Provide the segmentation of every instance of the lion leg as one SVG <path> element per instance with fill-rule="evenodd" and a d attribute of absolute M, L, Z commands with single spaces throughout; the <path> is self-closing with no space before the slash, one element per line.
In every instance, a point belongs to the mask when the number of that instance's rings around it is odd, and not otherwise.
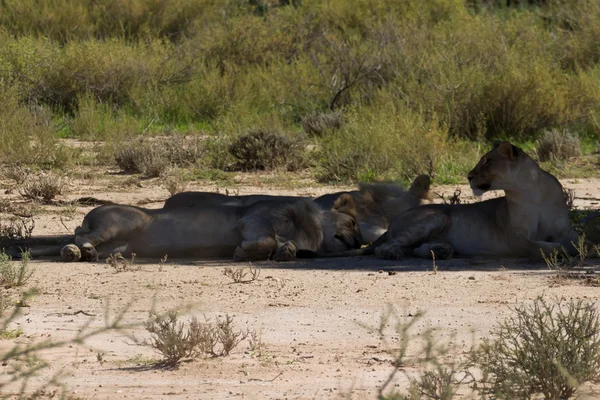
<path fill-rule="evenodd" d="M 448 215 L 444 211 L 437 208 L 429 207 L 419 207 L 408 210 L 392 220 L 389 225 L 388 232 L 389 241 L 381 246 L 375 249 L 376 256 L 380 258 L 393 259 L 402 259 L 406 253 L 411 254 L 415 248 L 420 248 L 420 246 L 431 241 L 433 243 L 440 234 L 447 226 L 449 219 Z M 441 255 L 445 255 L 449 248 L 435 246 Z M 417 252 L 416 256 L 423 253 L 429 248 L 423 248 L 421 252 Z"/>
<path fill-rule="evenodd" d="M 279 246 L 275 233 L 271 224 L 267 219 L 257 216 L 249 216 L 241 219 L 238 223 L 238 228 L 242 236 L 243 241 L 236 249 L 234 253 L 234 260 L 239 261 L 265 260 L 275 254 Z"/>
<path fill-rule="evenodd" d="M 142 210 L 131 207 L 115 205 L 113 206 L 105 206 L 99 207 L 93 210 L 85 217 L 81 227 L 78 227 L 75 231 L 75 245 L 81 250 L 81 261 L 97 261 L 99 257 L 99 253 L 96 248 L 102 245 L 107 248 L 111 248 L 111 242 L 123 242 L 143 229 L 151 217 Z M 71 250 L 65 249 L 65 254 L 69 254 Z"/>

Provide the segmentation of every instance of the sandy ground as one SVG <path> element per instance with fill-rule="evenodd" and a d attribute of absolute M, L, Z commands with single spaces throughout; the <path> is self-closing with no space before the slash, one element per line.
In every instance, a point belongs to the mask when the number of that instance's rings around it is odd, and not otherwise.
<path fill-rule="evenodd" d="M 15 340 L 0 340 L 0 352 L 16 344 L 26 344 L 48 339 L 57 341 L 73 338 L 86 323 L 87 331 L 101 327 L 126 308 L 121 322 L 135 325 L 118 332 L 113 331 L 94 336 L 81 345 L 68 345 L 43 353 L 51 367 L 30 383 L 32 388 L 58 373 L 72 396 L 85 399 L 221 399 L 229 398 L 274 399 L 375 398 L 378 390 L 394 369 L 388 349 L 398 346 L 398 335 L 393 328 L 395 321 L 408 321 L 420 310 L 426 313 L 413 328 L 414 339 L 404 371 L 409 375 L 417 369 L 419 337 L 427 328 L 434 328 L 439 339 L 455 344 L 454 356 L 462 356 L 475 341 L 487 337 L 497 321 L 510 313 L 510 307 L 544 294 L 598 300 L 600 289 L 571 281 L 556 286 L 546 266 L 521 260 L 494 260 L 478 259 L 438 261 L 435 273 L 431 261 L 412 259 L 396 262 L 360 257 L 352 259 L 309 260 L 281 264 L 270 262 L 255 263 L 254 268 L 260 268 L 260 276 L 250 283 L 236 284 L 222 274 L 223 268 L 248 265 L 226 261 L 168 261 L 163 266 L 156 260 L 139 260 L 129 271 L 117 272 L 105 262 L 67 264 L 55 261 L 32 261 L 37 270 L 27 286 L 40 288 L 38 294 L 11 327 L 23 329 L 24 335 Z M 142 342 L 150 337 L 142 325 L 151 309 L 162 311 L 190 306 L 183 319 L 232 315 L 237 328 L 255 330 L 259 345 L 251 349 L 247 341 L 241 343 L 228 357 L 190 360 L 175 369 L 160 368 L 152 365 L 161 355 Z M 156 182 L 144 181 L 142 187 L 124 184 L 128 177 L 110 176 L 79 185 L 66 198 L 89 196 L 132 204 L 149 200 L 159 200 L 146 206 L 159 208 L 169 193 Z M 34 234 L 65 234 L 77 226 L 90 207 L 42 206 L 37 212 Z M 563 181 L 566 187 L 575 189 L 577 206 L 599 208 L 600 181 L 596 180 Z M 286 190 L 248 184 L 241 179 L 234 192 L 316 195 L 346 188 L 303 186 Z M 380 338 L 377 329 L 382 315 L 389 305 L 397 315 L 385 330 L 385 341 Z M 212 182 L 189 186 L 188 190 L 218 190 Z M 402 372 L 390 387 L 400 390 L 406 387 L 407 381 Z M 16 362 L 10 361 L 8 365 L 0 366 L 0 381 L 7 378 L 5 372 Z M 434 191 L 449 196 L 455 187 L 435 187 Z M 470 190 L 462 186 L 462 200 L 469 201 Z M 18 193 L 9 191 L 5 198 L 17 201 Z M 18 387 L 9 385 L 4 394 L 18 391 Z M 600 396 L 592 387 L 590 397 Z M 16 297 L 19 291 L 13 289 L 9 294 Z"/>

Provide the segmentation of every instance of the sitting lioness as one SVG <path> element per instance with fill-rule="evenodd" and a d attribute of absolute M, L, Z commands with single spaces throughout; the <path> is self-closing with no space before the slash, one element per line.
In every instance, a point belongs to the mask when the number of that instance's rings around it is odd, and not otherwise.
<path fill-rule="evenodd" d="M 575 253 L 575 244 L 578 238 L 570 223 L 568 210 L 561 185 L 555 177 L 540 168 L 538 164 L 519 148 L 506 141 L 494 143 L 493 149 L 484 156 L 468 175 L 469 185 L 477 197 L 490 190 L 504 190 L 506 196 L 471 204 L 448 205 L 436 204 L 426 205 L 408 210 L 392 220 L 385 235 L 377 242 L 385 242 L 375 248 L 375 254 L 380 258 L 399 259 L 407 255 L 422 257 L 431 257 L 433 252 L 436 258 L 450 258 L 454 253 L 465 256 L 524 256 L 539 260 L 542 253 L 548 254 L 555 249 L 559 250 L 563 248 L 570 253 Z"/>
<path fill-rule="evenodd" d="M 69 244 L 60 249 L 61 258 L 65 261 L 92 261 L 118 252 L 125 256 L 135 253 L 139 256 L 160 257 L 166 254 L 172 257 L 233 257 L 237 260 L 258 260 L 272 258 L 278 261 L 285 261 L 294 258 L 298 249 L 324 253 L 339 251 L 360 247 L 361 239 L 359 226 L 355 219 L 355 211 L 352 199 L 343 198 L 334 210 L 322 211 L 309 200 L 290 204 L 275 200 L 257 202 L 249 206 L 225 205 L 202 208 L 156 209 L 146 209 L 124 205 L 108 205 L 99 207 L 86 214 L 81 227 L 75 230 L 75 244 Z M 52 255 L 52 250 L 44 252 L 33 249 L 32 255 Z"/>

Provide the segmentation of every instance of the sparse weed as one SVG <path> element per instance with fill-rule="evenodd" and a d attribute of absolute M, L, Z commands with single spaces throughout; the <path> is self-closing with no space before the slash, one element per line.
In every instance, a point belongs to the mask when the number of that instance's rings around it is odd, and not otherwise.
<path fill-rule="evenodd" d="M 417 335 L 412 332 L 415 324 L 423 318 L 424 313 L 420 311 L 416 313 L 407 321 L 399 317 L 390 308 L 382 315 L 378 331 L 381 339 L 387 347 L 387 351 L 393 358 L 394 369 L 385 382 L 379 389 L 379 400 L 415 400 L 423 398 L 430 398 L 448 400 L 453 399 L 461 385 L 476 382 L 471 370 L 473 363 L 469 360 L 463 360 L 455 357 L 452 361 L 446 362 L 442 361 L 455 349 L 454 345 L 441 343 L 435 338 L 433 329 L 426 329 Z M 410 342 L 420 340 L 423 345 L 415 360 L 411 358 L 412 363 L 417 362 L 422 370 L 416 377 L 407 373 L 404 368 L 407 361 L 407 353 Z M 407 394 L 394 390 L 386 394 L 387 387 L 391 385 L 395 377 L 400 372 L 404 372 L 410 383 Z M 385 329 L 389 324 L 393 326 L 394 332 L 398 337 L 396 345 L 390 345 Z"/>
<path fill-rule="evenodd" d="M 20 193 L 26 199 L 48 203 L 52 201 L 56 196 L 64 194 L 68 184 L 64 178 L 48 172 L 44 172 L 37 175 L 29 175 L 21 186 Z"/>
<path fill-rule="evenodd" d="M 575 191 L 573 189 L 569 189 L 563 188 L 563 193 L 567 207 L 571 210 L 574 208 L 575 195 Z"/>
<path fill-rule="evenodd" d="M 254 268 L 250 262 L 248 266 L 235 268 L 229 267 L 224 268 L 222 272 L 223 275 L 231 279 L 232 279 L 233 283 L 249 283 L 257 279 L 260 275 L 261 269 L 259 268 Z"/>
<path fill-rule="evenodd" d="M 527 398 L 536 394 L 542 395 L 545 399 L 560 399 L 571 398 L 582 383 L 600 381 L 600 321 L 595 304 L 582 300 L 567 300 L 563 298 L 552 301 L 539 297 L 529 304 L 518 305 L 513 308 L 513 315 L 501 322 L 493 332 L 491 340 L 485 340 L 472 354 L 473 359 L 484 375 L 479 384 L 482 391 L 496 398 Z"/>
<path fill-rule="evenodd" d="M 8 217 L 8 223 L 0 222 L 0 240 L 14 240 L 27 239 L 31 238 L 33 231 L 35 227 L 35 221 L 33 217 L 26 218 L 22 217 Z"/>
<path fill-rule="evenodd" d="M 132 253 L 129 259 L 124 258 L 120 252 L 109 255 L 106 260 L 106 263 L 110 265 L 114 269 L 116 273 L 134 270 L 133 266 L 136 254 Z M 137 270 L 141 270 L 141 266 L 137 266 Z"/>
<path fill-rule="evenodd" d="M 560 251 L 555 249 L 549 254 L 545 254 L 542 250 L 541 254 L 544 261 L 550 270 L 556 272 L 556 276 L 550 278 L 554 283 L 559 284 L 564 283 L 568 280 L 573 280 L 578 281 L 584 285 L 595 286 L 598 279 L 595 267 L 586 267 L 585 262 L 588 258 L 596 255 L 600 255 L 600 247 L 596 246 L 591 246 L 587 240 L 585 234 L 580 234 L 577 243 L 573 243 L 577 253 L 576 255 L 571 255 L 564 248 Z"/>
<path fill-rule="evenodd" d="M 168 365 L 175 365 L 184 358 L 193 358 L 202 355 L 209 355 L 214 357 L 227 356 L 241 342 L 251 336 L 252 331 L 236 331 L 233 326 L 233 317 L 227 315 L 222 319 L 217 317 L 214 322 L 206 318 L 204 322 L 200 322 L 194 317 L 187 325 L 178 320 L 177 312 L 170 312 L 165 315 L 159 315 L 151 312 L 151 318 L 145 325 L 146 329 L 152 334 L 151 345 L 163 355 L 163 362 Z"/>
<path fill-rule="evenodd" d="M 25 285 L 34 273 L 36 269 L 28 263 L 31 259 L 29 252 L 23 252 L 21 255 L 21 260 L 13 262 L 10 256 L 9 256 L 4 252 L 0 252 L 0 285 L 6 289 Z"/>
<path fill-rule="evenodd" d="M 172 173 L 162 179 L 162 184 L 169 193 L 172 196 L 178 193 L 185 191 L 188 185 L 188 183 L 183 174 L 179 173 Z"/>
<path fill-rule="evenodd" d="M 441 201 L 442 199 L 443 204 L 455 205 L 456 204 L 461 204 L 461 195 L 462 191 L 458 186 L 450 198 L 446 199 L 444 195 L 440 195 Z"/>

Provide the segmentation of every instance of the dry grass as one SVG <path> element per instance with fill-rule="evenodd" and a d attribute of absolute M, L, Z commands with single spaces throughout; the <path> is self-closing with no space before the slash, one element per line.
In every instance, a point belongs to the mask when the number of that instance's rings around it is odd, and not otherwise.
<path fill-rule="evenodd" d="M 37 175 L 29 175 L 24 181 L 19 191 L 21 195 L 26 199 L 48 203 L 52 201 L 57 196 L 62 195 L 66 192 L 68 185 L 66 179 L 51 172 L 43 172 Z"/>
<path fill-rule="evenodd" d="M 574 134 L 567 130 L 551 129 L 543 132 L 537 143 L 536 152 L 539 160 L 543 162 L 546 161 L 567 160 L 581 155 L 581 144 L 579 138 Z"/>
<path fill-rule="evenodd" d="M 306 162 L 304 154 L 304 144 L 302 140 L 297 139 L 293 139 L 276 132 L 264 130 L 256 130 L 240 136 L 229 145 L 228 151 L 236 160 L 236 168 L 247 171 L 256 170 L 270 170 L 278 168 L 284 168 L 289 171 L 295 171 L 305 166 Z"/>
<path fill-rule="evenodd" d="M 142 139 L 123 143 L 117 147 L 114 154 L 115 162 L 123 172 L 132 173 L 138 173 L 148 177 L 157 177 L 163 175 L 167 170 L 173 166 L 185 167 L 194 165 L 201 157 L 203 153 L 203 145 L 200 139 L 196 138 L 188 139 L 176 136 L 165 139 L 158 139 L 154 140 Z"/>
<path fill-rule="evenodd" d="M 306 133 L 318 136 L 322 136 L 328 132 L 341 128 L 344 122 L 344 117 L 342 113 L 338 111 L 325 113 L 315 112 L 305 116 L 302 120 L 302 125 L 303 129 Z"/>
<path fill-rule="evenodd" d="M 239 267 L 237 268 L 227 267 L 222 271 L 223 275 L 231 279 L 235 283 L 249 283 L 256 280 L 260 276 L 261 268 L 253 268 L 251 263 L 246 267 Z"/>
<path fill-rule="evenodd" d="M 106 263 L 110 265 L 114 269 L 116 273 L 128 271 L 135 270 L 134 266 L 134 262 L 136 254 L 132 253 L 129 259 L 124 258 L 120 252 L 117 253 L 109 255 L 110 256 L 106 259 Z M 137 266 L 137 270 L 141 269 L 141 266 Z"/>

